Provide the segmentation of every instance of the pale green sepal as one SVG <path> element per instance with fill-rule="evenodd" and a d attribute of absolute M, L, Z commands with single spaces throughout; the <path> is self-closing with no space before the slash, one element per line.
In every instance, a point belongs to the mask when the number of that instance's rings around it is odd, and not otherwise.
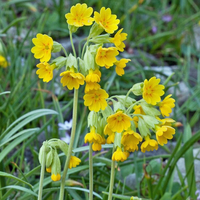
<path fill-rule="evenodd" d="M 147 135 L 151 135 L 149 129 L 146 124 L 144 120 L 140 117 L 138 117 L 139 121 L 138 119 L 138 128 L 140 133 L 143 138 L 147 136 Z"/>
<path fill-rule="evenodd" d="M 153 117 L 158 116 L 161 114 L 159 110 L 154 107 L 153 105 L 149 104 L 144 101 L 143 100 L 140 104 L 142 108 L 146 115 L 155 116 Z"/>
<path fill-rule="evenodd" d="M 142 95 L 143 91 L 143 84 L 144 86 L 143 82 L 135 84 L 134 84 L 132 88 L 131 87 L 131 92 L 132 90 L 133 94 L 137 96 Z"/>
<path fill-rule="evenodd" d="M 53 162 L 51 166 L 51 174 L 55 174 L 56 175 L 61 173 L 61 165 L 59 157 L 56 150 L 52 150 L 54 151 L 54 155 Z"/>
<path fill-rule="evenodd" d="M 82 59 L 78 57 L 77 59 L 79 63 L 80 73 L 82 73 L 85 77 L 87 74 L 85 66 L 85 63 L 83 59 L 82 61 Z"/>
<path fill-rule="evenodd" d="M 69 66 L 69 68 L 73 67 L 77 69 L 78 69 L 77 61 L 76 57 L 75 57 L 70 53 L 67 59 L 66 68 L 68 68 Z"/>
<path fill-rule="evenodd" d="M 152 129 L 154 129 L 156 124 L 160 124 L 161 122 L 154 117 L 152 116 L 147 115 L 143 115 L 143 118 L 147 126 L 148 127 Z"/>
<path fill-rule="evenodd" d="M 89 115 L 88 116 L 88 127 L 93 126 L 95 126 L 97 129 L 98 117 L 98 116 L 96 112 L 94 111 L 90 111 Z"/>
<path fill-rule="evenodd" d="M 53 41 L 53 46 L 51 52 L 53 53 L 60 52 L 62 47 L 63 46 L 59 43 L 55 41 Z"/>
<path fill-rule="evenodd" d="M 91 28 L 90 31 L 88 38 L 88 39 L 92 38 L 101 34 L 104 30 L 99 24 L 95 23 L 94 23 Z"/>
<path fill-rule="evenodd" d="M 131 122 L 131 131 L 132 129 L 135 133 L 136 131 L 136 127 L 134 122 L 132 120 Z"/>
<path fill-rule="evenodd" d="M 117 146 L 121 148 L 121 138 L 122 134 L 117 132 L 115 133 L 114 146 L 117 147 Z"/>
<path fill-rule="evenodd" d="M 53 160 L 54 155 L 53 154 L 53 150 L 51 149 L 46 155 L 46 166 L 47 168 L 51 167 Z"/>
<path fill-rule="evenodd" d="M 59 69 L 64 66 L 66 65 L 67 61 L 67 57 L 60 56 L 58 57 L 51 62 L 54 63 L 55 63 L 57 69 Z"/>
<path fill-rule="evenodd" d="M 105 118 L 103 118 L 100 116 L 98 116 L 97 121 L 98 119 L 97 128 L 97 133 L 98 133 L 103 136 L 104 134 L 104 128 L 107 123 Z"/>
<path fill-rule="evenodd" d="M 103 34 L 105 35 L 100 35 L 96 36 L 89 40 L 91 42 L 98 44 L 110 43 L 110 39 L 109 34 Z"/>
<path fill-rule="evenodd" d="M 119 110 L 125 111 L 125 107 L 121 102 L 113 101 L 114 112 L 117 112 Z"/>
<path fill-rule="evenodd" d="M 43 142 L 43 144 L 39 151 L 39 158 L 38 156 L 39 160 L 39 163 L 42 164 L 42 160 L 45 153 L 45 156 L 50 150 L 50 148 L 48 146 L 48 141 L 44 141 L 46 142 Z"/>
<path fill-rule="evenodd" d="M 124 105 L 125 107 L 129 107 L 130 106 L 136 102 L 136 100 L 130 97 L 126 97 L 125 95 L 117 95 L 116 97 L 120 103 Z"/>
<path fill-rule="evenodd" d="M 68 24 L 68 28 L 71 33 L 75 33 L 78 29 L 78 27 L 71 25 Z"/>
<path fill-rule="evenodd" d="M 61 140 L 59 140 L 58 142 L 59 148 L 62 150 L 60 151 L 64 151 L 63 152 L 67 157 L 68 153 L 68 149 L 69 147 L 67 143 Z"/>
<path fill-rule="evenodd" d="M 112 109 L 108 104 L 107 107 L 103 110 L 101 110 L 101 112 L 104 118 L 107 119 L 107 117 L 108 117 L 114 113 Z"/>

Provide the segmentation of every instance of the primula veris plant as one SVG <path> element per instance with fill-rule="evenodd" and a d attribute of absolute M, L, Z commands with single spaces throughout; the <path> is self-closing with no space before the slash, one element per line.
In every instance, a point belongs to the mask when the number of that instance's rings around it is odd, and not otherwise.
<path fill-rule="evenodd" d="M 51 175 L 52 181 L 57 181 L 61 179 L 61 183 L 59 200 L 63 200 L 66 175 L 69 168 L 75 167 L 81 163 L 80 159 L 72 155 L 72 149 L 76 131 L 77 106 L 78 102 L 78 89 L 85 86 L 84 95 L 80 97 L 84 100 L 84 105 L 90 110 L 87 118 L 88 126 L 88 133 L 85 135 L 84 142 L 89 144 L 89 162 L 90 190 L 89 199 L 92 200 L 93 191 L 92 168 L 92 151 L 100 151 L 103 144 L 112 144 L 113 148 L 113 152 L 110 158 L 112 160 L 111 175 L 108 200 L 112 200 L 115 162 L 122 162 L 128 159 L 130 153 L 137 151 L 143 152 L 156 150 L 172 139 L 175 132 L 174 126 L 175 121 L 169 117 L 175 104 L 175 100 L 169 95 L 163 99 L 165 86 L 161 84 L 159 78 L 153 77 L 142 82 L 134 84 L 125 95 L 121 95 L 109 96 L 108 92 L 102 88 L 101 80 L 103 75 L 101 73 L 101 68 L 112 69 L 115 65 L 115 70 L 117 75 L 121 76 L 125 74 L 125 69 L 131 60 L 127 58 L 121 58 L 120 53 L 124 51 L 127 34 L 122 32 L 123 28 L 118 30 L 118 26 L 120 21 L 115 14 L 112 14 L 110 8 L 101 8 L 100 12 L 94 11 L 94 17 L 92 17 L 93 9 L 85 4 L 79 3 L 71 7 L 70 12 L 65 15 L 68 25 L 73 54 L 66 52 L 62 45 L 56 42 L 49 36 L 40 33 L 32 40 L 35 46 L 31 50 L 35 58 L 42 62 L 38 64 L 36 73 L 43 82 L 50 82 L 53 78 L 53 71 L 57 70 L 61 71 L 60 76 L 61 85 L 69 90 L 74 90 L 73 117 L 71 137 L 69 146 L 64 142 L 57 139 L 52 139 L 43 143 L 40 151 L 39 158 L 41 164 Z M 91 26 L 86 42 L 83 47 L 80 56 L 78 56 L 74 47 L 72 34 L 83 26 Z M 61 174 L 61 164 L 57 152 L 58 148 L 66 154 L 66 161 L 62 177 Z M 52 59 L 52 53 L 63 51 L 65 55 Z M 40 185 L 40 200 L 41 198 L 42 179 Z M 130 94 L 138 96 L 136 101 Z"/>

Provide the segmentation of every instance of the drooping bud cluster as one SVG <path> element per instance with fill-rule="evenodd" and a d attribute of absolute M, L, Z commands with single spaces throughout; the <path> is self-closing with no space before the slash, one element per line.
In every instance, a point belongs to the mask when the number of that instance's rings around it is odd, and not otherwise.
<path fill-rule="evenodd" d="M 51 179 L 54 181 L 59 181 L 61 178 L 61 165 L 59 157 L 57 151 L 59 148 L 67 157 L 68 149 L 68 144 L 61 140 L 57 139 L 51 139 L 51 140 L 43 142 L 43 144 L 39 152 L 39 161 L 42 166 L 44 155 L 45 157 L 45 163 L 46 171 L 50 173 L 51 173 Z M 70 170 L 72 167 L 76 167 L 81 161 L 80 159 L 74 156 L 71 156 L 69 166 Z"/>

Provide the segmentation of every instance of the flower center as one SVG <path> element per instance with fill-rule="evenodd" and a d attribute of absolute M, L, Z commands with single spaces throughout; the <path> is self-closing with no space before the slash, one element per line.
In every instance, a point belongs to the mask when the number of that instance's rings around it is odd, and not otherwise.
<path fill-rule="evenodd" d="M 45 50 L 49 50 L 49 48 L 50 50 L 49 45 L 45 45 Z"/>

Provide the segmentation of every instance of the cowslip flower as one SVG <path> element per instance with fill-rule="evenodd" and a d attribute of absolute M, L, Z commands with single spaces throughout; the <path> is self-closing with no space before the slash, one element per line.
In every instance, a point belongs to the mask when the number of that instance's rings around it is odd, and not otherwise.
<path fill-rule="evenodd" d="M 124 74 L 124 68 L 126 67 L 126 63 L 127 63 L 132 60 L 123 58 L 119 60 L 120 61 L 115 62 L 116 67 L 115 70 L 118 75 L 121 76 Z"/>
<path fill-rule="evenodd" d="M 134 111 L 133 114 L 140 114 L 145 115 L 145 113 L 142 108 L 141 105 L 136 105 L 133 107 Z M 135 123 L 136 129 L 138 126 L 138 120 L 139 120 L 138 116 L 134 116 L 133 119 L 134 125 Z"/>
<path fill-rule="evenodd" d="M 99 90 L 91 90 L 87 93 L 85 94 L 83 98 L 84 100 L 84 105 L 87 106 L 88 106 L 89 110 L 92 111 L 98 112 L 100 109 L 103 110 L 105 109 L 107 105 L 106 98 L 110 97 L 109 96 L 106 92 L 106 91 L 102 89 L 97 89 Z"/>
<path fill-rule="evenodd" d="M 123 130 L 127 130 L 131 125 L 131 122 L 129 122 L 133 119 L 131 117 L 123 113 L 123 111 L 117 111 L 116 113 L 112 115 L 107 118 L 108 127 L 114 132 L 119 132 L 120 134 Z"/>
<path fill-rule="evenodd" d="M 104 137 L 103 139 L 102 135 L 101 138 L 100 142 L 94 142 L 92 145 L 92 150 L 95 151 L 100 151 L 102 148 L 102 146 L 100 145 L 105 144 L 106 141 Z"/>
<path fill-rule="evenodd" d="M 159 102 L 158 105 L 160 109 L 161 113 L 163 117 L 168 116 L 169 116 L 172 111 L 172 108 L 176 107 L 175 106 L 175 100 L 173 98 L 169 98 L 173 95 L 169 95 L 165 97 L 163 101 Z"/>
<path fill-rule="evenodd" d="M 123 41 L 126 40 L 127 36 L 127 34 L 125 33 L 121 33 L 123 29 L 123 28 L 121 29 L 115 34 L 113 38 L 110 39 L 110 42 L 113 43 L 114 43 L 114 44 L 119 51 L 123 52 L 125 47 L 125 45 Z"/>
<path fill-rule="evenodd" d="M 145 79 L 143 89 L 143 99 L 148 103 L 153 105 L 157 105 L 155 104 L 161 101 L 161 96 L 164 95 L 164 91 L 163 91 L 165 87 L 163 85 L 159 85 L 160 79 L 155 78 L 157 77 L 153 77 L 149 80 Z"/>
<path fill-rule="evenodd" d="M 31 52 L 35 55 L 33 56 L 37 59 L 40 59 L 40 62 L 48 62 L 50 60 L 51 56 L 51 52 L 53 45 L 53 39 L 47 35 L 43 34 L 45 35 L 39 33 L 39 34 L 36 35 L 36 38 L 33 38 L 32 41 L 35 46 L 31 49 Z"/>
<path fill-rule="evenodd" d="M 121 137 L 121 142 L 124 146 L 125 150 L 132 152 L 135 152 L 133 151 L 138 150 L 138 146 L 136 145 L 140 144 L 138 143 L 142 141 L 142 137 L 137 133 L 130 129 L 126 131 L 123 134 L 122 139 Z"/>
<path fill-rule="evenodd" d="M 65 15 L 66 20 L 67 18 L 67 23 L 76 27 L 80 27 L 85 26 L 83 25 L 89 26 L 93 23 L 94 19 L 91 17 L 90 16 L 92 15 L 93 9 L 92 7 L 88 7 L 88 9 L 86 3 L 82 4 L 79 3 L 74 6 L 71 7 L 70 12 Z"/>
<path fill-rule="evenodd" d="M 96 143 L 100 143 L 102 139 L 102 136 L 100 134 L 96 133 L 96 131 L 95 127 L 91 127 L 90 130 L 90 132 L 85 135 L 85 143 L 89 142 L 90 143 L 94 143 L 92 142 Z"/>
<path fill-rule="evenodd" d="M 80 164 L 81 160 L 75 156 L 72 156 L 71 155 L 70 160 L 68 168 L 70 169 L 75 167 Z"/>
<path fill-rule="evenodd" d="M 86 80 L 85 93 L 86 93 L 91 90 L 96 90 L 100 89 L 100 85 L 97 83 L 100 82 L 101 73 L 98 69 L 94 71 L 95 70 L 90 69 L 92 70 L 89 70 L 89 74 L 86 77 L 85 82 Z"/>
<path fill-rule="evenodd" d="M 147 136 L 146 135 L 145 140 L 142 144 L 141 146 L 141 150 L 144 154 L 146 150 L 147 151 L 151 151 L 159 149 L 158 148 L 158 142 L 156 140 L 152 139 L 151 140 L 149 136 Z"/>
<path fill-rule="evenodd" d="M 113 64 L 117 61 L 116 56 L 120 53 L 116 50 L 118 49 L 114 47 L 105 48 L 99 47 L 96 55 L 95 60 L 97 64 L 98 65 L 102 67 L 106 65 L 108 67 L 106 68 L 113 66 Z"/>
<path fill-rule="evenodd" d="M 121 148 L 119 147 L 117 147 L 117 150 L 113 153 L 112 158 L 113 161 L 119 161 L 123 162 L 123 161 L 127 160 L 128 156 L 129 156 L 128 152 L 123 152 Z"/>
<path fill-rule="evenodd" d="M 8 67 L 8 63 L 5 57 L 1 55 L 0 56 L 0 67 L 7 68 Z"/>
<path fill-rule="evenodd" d="M 111 144 L 114 143 L 115 135 L 114 131 L 113 133 L 108 136 L 107 140 L 107 144 Z"/>
<path fill-rule="evenodd" d="M 51 167 L 49 167 L 47 168 L 46 166 L 46 171 L 49 173 L 51 173 Z"/>
<path fill-rule="evenodd" d="M 55 67 L 55 64 L 51 65 L 49 63 L 43 62 L 45 63 L 40 63 L 35 66 L 38 68 L 39 68 L 36 72 L 36 73 L 40 79 L 43 79 L 43 82 L 48 82 L 52 80 L 53 78 L 53 71 Z"/>
<path fill-rule="evenodd" d="M 167 144 L 168 141 L 166 140 L 171 139 L 172 139 L 174 134 L 175 134 L 175 129 L 169 126 L 163 126 L 161 127 L 156 127 L 156 138 L 159 144 L 162 146 L 165 144 Z"/>
<path fill-rule="evenodd" d="M 121 20 L 117 19 L 116 20 L 117 16 L 113 14 L 111 14 L 111 9 L 109 8 L 105 9 L 105 7 L 102 7 L 100 11 L 100 13 L 99 13 L 95 11 L 94 14 L 94 18 L 95 22 L 101 26 L 106 32 L 111 34 L 116 30 L 118 29 L 118 25 L 120 21 Z"/>
<path fill-rule="evenodd" d="M 61 179 L 61 175 L 59 174 L 52 174 L 51 177 L 52 181 L 59 181 Z"/>
<path fill-rule="evenodd" d="M 68 86 L 66 87 L 70 90 L 72 90 L 73 88 L 77 89 L 81 86 L 79 85 L 84 85 L 84 83 L 85 77 L 80 73 L 76 73 L 72 70 L 70 68 L 70 71 L 68 70 L 64 72 L 63 72 L 59 75 L 64 77 L 61 78 L 61 82 L 64 88 L 64 86 Z"/>

